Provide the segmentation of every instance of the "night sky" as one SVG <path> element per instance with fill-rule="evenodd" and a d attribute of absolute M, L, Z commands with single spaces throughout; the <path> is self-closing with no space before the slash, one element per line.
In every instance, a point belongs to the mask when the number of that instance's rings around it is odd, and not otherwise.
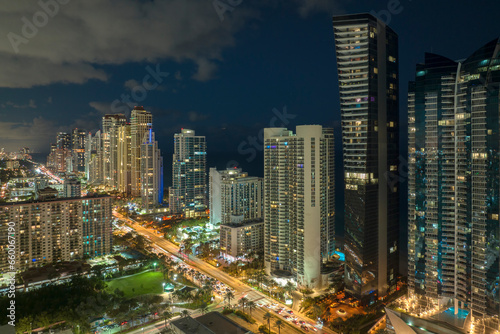
<path fill-rule="evenodd" d="M 58 10 L 36 33 L 17 45 L 17 54 L 9 38 L 9 32 L 22 37 L 23 17 L 31 22 L 42 7 L 31 1 L 14 1 L 0 6 L 0 113 L 0 147 L 13 151 L 24 145 L 45 154 L 57 131 L 68 131 L 75 127 L 93 131 L 99 129 L 101 116 L 106 113 L 132 109 L 120 103 L 111 108 L 112 102 L 130 94 L 134 87 L 141 86 L 148 67 L 170 74 L 160 76 L 161 84 L 155 89 L 147 91 L 145 98 L 137 89 L 136 100 L 130 98 L 132 104 L 142 105 L 154 114 L 154 127 L 164 156 L 169 160 L 172 149 L 172 135 L 182 127 L 190 127 L 207 136 L 209 153 L 234 152 L 226 160 L 237 160 L 245 168 L 253 169 L 249 153 L 239 155 L 237 147 L 248 148 L 243 142 L 250 136 L 258 136 L 260 128 L 270 126 L 274 108 L 296 116 L 288 125 L 306 124 L 339 125 L 339 106 L 331 14 L 379 11 L 393 5 L 394 1 L 329 1 L 323 0 L 267 1 L 233 0 L 227 3 L 239 4 L 233 11 L 224 13 L 222 22 L 210 0 L 146 1 L 119 0 L 63 1 Z M 465 58 L 476 49 L 499 35 L 498 18 L 500 2 L 443 1 L 402 1 L 388 23 L 400 35 L 401 115 L 405 119 L 407 82 L 413 77 L 415 64 L 423 60 L 424 52 L 440 53 L 453 59 Z"/>

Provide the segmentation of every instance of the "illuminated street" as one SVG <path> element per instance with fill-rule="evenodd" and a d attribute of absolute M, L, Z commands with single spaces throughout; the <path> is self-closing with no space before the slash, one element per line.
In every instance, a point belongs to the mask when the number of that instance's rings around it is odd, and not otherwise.
<path fill-rule="evenodd" d="M 188 260 L 184 260 L 190 265 L 196 268 L 201 272 L 214 278 L 226 284 L 235 290 L 235 297 L 234 302 L 244 297 L 257 303 L 268 304 L 278 303 L 275 300 L 271 300 L 263 294 L 249 287 L 237 279 L 231 276 L 195 257 L 190 256 Z M 162 250 L 165 254 L 169 253 L 179 257 L 178 246 L 177 246 L 152 232 L 152 231 L 145 228 L 131 219 L 125 217 L 117 212 L 113 212 L 114 216 L 122 220 L 126 221 L 128 226 L 132 228 L 138 233 L 146 237 L 153 242 L 157 249 Z M 293 325 L 290 321 L 286 321 L 282 316 L 287 315 L 286 311 L 279 315 L 274 311 L 263 307 L 258 307 L 252 314 L 259 322 L 266 323 L 263 319 L 264 314 L 268 311 L 275 316 Z M 309 329 L 313 327 L 311 320 L 295 311 L 294 316 L 298 317 L 297 322 L 303 321 L 308 324 Z M 326 328 L 317 330 L 318 333 L 335 333 L 334 331 Z M 292 333 L 297 332 L 296 330 L 285 327 L 281 333 Z M 222 309 L 223 303 L 216 308 Z M 288 309 L 284 304 L 279 306 Z M 298 330 L 301 326 L 295 326 Z M 152 326 L 150 330 L 154 330 Z"/>

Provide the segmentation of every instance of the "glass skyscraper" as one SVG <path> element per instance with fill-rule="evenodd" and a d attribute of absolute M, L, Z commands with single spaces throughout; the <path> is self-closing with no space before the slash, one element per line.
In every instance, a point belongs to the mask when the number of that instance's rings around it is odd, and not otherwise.
<path fill-rule="evenodd" d="M 345 241 L 344 248 L 346 259 L 345 284 L 348 293 L 367 304 L 395 289 L 399 266 L 399 247 L 398 243 L 399 225 L 399 161 L 399 141 L 398 40 L 397 34 L 380 20 L 369 14 L 339 15 L 333 18 L 341 107 L 345 190 Z"/>
<path fill-rule="evenodd" d="M 457 62 L 435 54 L 425 54 L 425 63 L 417 65 L 415 82 L 410 82 L 408 99 L 409 111 L 409 186 L 408 210 L 409 232 L 409 276 L 408 280 L 410 295 L 418 300 L 418 306 L 423 309 L 454 300 L 455 312 L 460 308 L 471 310 L 476 333 L 483 333 L 488 329 L 499 330 L 499 215 L 499 121 L 500 47 L 499 40 L 495 39 L 478 50 L 465 60 Z"/>

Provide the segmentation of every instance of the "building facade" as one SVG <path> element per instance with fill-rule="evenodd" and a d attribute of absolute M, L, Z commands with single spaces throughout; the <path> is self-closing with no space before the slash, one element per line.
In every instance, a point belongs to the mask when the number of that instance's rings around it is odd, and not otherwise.
<path fill-rule="evenodd" d="M 141 169 L 141 145 L 145 135 L 152 129 L 153 118 L 151 113 L 145 110 L 142 106 L 137 106 L 132 110 L 130 119 L 131 127 L 131 191 L 133 196 L 141 196 L 141 177 L 140 173 Z"/>
<path fill-rule="evenodd" d="M 43 201 L 8 203 L 0 204 L 0 260 L 0 270 L 2 274 L 13 271 L 9 269 L 7 248 L 9 244 L 8 237 L 8 229 L 10 225 L 14 227 L 16 271 L 23 271 L 32 267 L 39 267 L 49 263 L 60 261 L 68 261 L 98 256 L 110 253 L 112 249 L 111 198 L 106 196 L 65 199 L 56 199 Z"/>
<path fill-rule="evenodd" d="M 246 255 L 250 253 L 260 253 L 264 251 L 264 223 L 262 219 L 254 219 L 252 220 L 243 220 L 240 222 L 235 222 L 225 223 L 220 225 L 220 246 L 221 254 L 224 258 L 233 260 L 238 257 Z"/>
<path fill-rule="evenodd" d="M 72 133 L 72 145 L 73 159 L 74 169 L 80 172 L 85 172 L 85 145 L 87 137 L 87 133 L 83 130 L 75 128 Z"/>
<path fill-rule="evenodd" d="M 65 178 L 64 181 L 64 197 L 67 198 L 73 198 L 80 197 L 82 196 L 81 191 L 81 181 L 76 178 Z"/>
<path fill-rule="evenodd" d="M 248 174 L 237 168 L 228 168 L 227 170 L 217 171 L 216 168 L 210 168 L 209 181 L 210 222 L 214 225 L 219 223 L 226 224 L 231 223 L 231 215 L 243 215 L 245 220 L 263 218 L 263 179 L 256 177 L 249 177 Z"/>
<path fill-rule="evenodd" d="M 300 286 L 311 288 L 321 288 L 328 285 L 328 273 L 325 266 L 335 253 L 335 235 L 334 176 L 333 129 L 324 129 L 318 125 L 305 125 L 296 127 L 296 134 L 284 128 L 264 128 L 264 219 L 265 233 L 264 242 L 265 270 L 268 275 L 285 276 L 294 278 Z"/>
<path fill-rule="evenodd" d="M 118 169 L 119 165 L 118 148 L 118 142 L 119 130 L 121 126 L 125 125 L 127 121 L 125 115 L 121 114 L 109 114 L 102 117 L 102 144 L 104 183 L 105 185 L 116 189 L 118 186 Z"/>
<path fill-rule="evenodd" d="M 340 93 L 344 163 L 345 199 L 345 239 L 344 250 L 346 258 L 345 284 L 347 292 L 366 304 L 370 303 L 396 289 L 396 281 L 399 269 L 399 183 L 399 145 L 398 38 L 395 32 L 380 20 L 369 14 L 356 14 L 356 15 L 334 16 L 333 21 Z"/>
<path fill-rule="evenodd" d="M 100 129 L 94 135 L 88 134 L 86 145 L 86 175 L 88 184 L 93 185 L 100 185 L 104 183 L 103 150 L 102 139 Z"/>
<path fill-rule="evenodd" d="M 169 205 L 171 213 L 183 213 L 187 216 L 193 216 L 205 211 L 207 207 L 207 183 L 206 160 L 206 140 L 205 136 L 196 136 L 194 130 L 182 129 L 182 132 L 174 135 L 174 151 L 172 165 L 172 186 L 169 190 Z"/>
<path fill-rule="evenodd" d="M 420 307 L 424 309 L 435 305 L 439 306 L 453 300 L 456 313 L 459 308 L 471 310 L 476 333 L 500 330 L 499 323 L 500 304 L 498 288 L 499 280 L 499 248 L 500 242 L 499 213 L 499 162 L 500 50 L 499 40 L 495 39 L 478 50 L 465 60 L 456 61 L 434 54 L 426 54 L 424 63 L 417 65 L 415 81 L 410 82 L 408 98 L 409 136 L 409 148 L 408 231 L 409 235 L 408 282 L 410 296 L 416 298 Z"/>
<path fill-rule="evenodd" d="M 122 193 L 127 194 L 131 194 L 131 128 L 130 124 L 124 124 L 119 127 L 118 132 L 117 152 L 118 156 L 118 160 L 117 173 L 118 175 L 117 190 Z"/>
<path fill-rule="evenodd" d="M 63 132 L 58 132 L 56 138 L 56 147 L 59 149 L 64 149 L 71 150 L 72 148 L 72 137 L 70 134 Z"/>
<path fill-rule="evenodd" d="M 158 148 L 158 142 L 156 141 L 154 132 L 150 129 L 144 137 L 143 141 L 141 144 L 141 168 L 140 172 L 141 178 L 141 194 L 143 209 L 148 213 L 152 213 L 153 209 L 163 202 L 163 159 Z"/>

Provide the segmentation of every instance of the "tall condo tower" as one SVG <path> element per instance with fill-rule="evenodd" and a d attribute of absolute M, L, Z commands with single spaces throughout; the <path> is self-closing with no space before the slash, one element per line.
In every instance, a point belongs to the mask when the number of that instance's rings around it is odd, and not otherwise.
<path fill-rule="evenodd" d="M 408 231 L 409 235 L 408 274 L 409 295 L 416 299 L 414 306 L 424 310 L 430 307 L 443 306 L 453 299 L 455 313 L 459 308 L 471 311 L 474 333 L 492 333 L 499 330 L 500 301 L 498 292 L 500 231 L 499 216 L 499 162 L 500 48 L 499 39 L 494 39 L 462 61 L 456 61 L 434 54 L 425 54 L 425 63 L 417 64 L 415 82 L 410 82 L 408 95 L 409 141 Z"/>
<path fill-rule="evenodd" d="M 380 20 L 369 14 L 336 16 L 333 19 L 340 93 L 343 147 L 345 192 L 345 242 L 344 249 L 346 257 L 345 290 L 366 305 L 396 288 L 396 278 L 398 274 L 399 250 L 398 240 L 399 226 L 399 189 L 398 178 L 399 139 L 398 132 L 399 123 L 398 96 L 398 38 L 395 32 Z"/>
<path fill-rule="evenodd" d="M 332 273 L 327 266 L 335 251 L 334 172 L 333 137 L 333 129 L 324 129 L 319 125 L 305 125 L 296 127 L 296 134 L 284 128 L 264 128 L 264 242 L 265 270 L 268 275 L 292 278 L 302 287 L 321 288 L 328 286 L 329 277 Z"/>
<path fill-rule="evenodd" d="M 77 128 L 75 128 L 72 133 L 72 147 L 74 163 L 76 168 L 74 168 L 80 172 L 85 172 L 85 144 L 87 135 L 85 131 Z"/>
<path fill-rule="evenodd" d="M 153 209 L 163 202 L 163 161 L 154 132 L 150 129 L 147 134 L 145 134 L 141 147 L 141 195 L 143 208 L 147 213 L 151 213 Z"/>
<path fill-rule="evenodd" d="M 118 129 L 117 152 L 118 160 L 117 173 L 118 177 L 117 188 L 118 191 L 127 194 L 131 194 L 131 124 L 122 124 Z"/>
<path fill-rule="evenodd" d="M 169 204 L 171 213 L 183 213 L 187 216 L 193 216 L 205 211 L 207 207 L 207 183 L 206 160 L 206 140 L 205 136 L 196 136 L 194 130 L 182 129 L 182 132 L 174 135 L 174 150 L 172 168 L 173 184 L 169 191 Z"/>
<path fill-rule="evenodd" d="M 140 173 L 141 167 L 141 144 L 144 137 L 152 127 L 152 114 L 144 109 L 142 106 L 136 106 L 131 113 L 131 185 L 131 191 L 133 196 L 140 196 L 141 192 L 141 177 Z"/>
<path fill-rule="evenodd" d="M 118 172 L 117 174 L 118 166 L 118 129 L 127 122 L 125 115 L 121 114 L 108 114 L 102 117 L 102 128 L 103 162 L 104 184 L 116 189 L 118 185 Z"/>

